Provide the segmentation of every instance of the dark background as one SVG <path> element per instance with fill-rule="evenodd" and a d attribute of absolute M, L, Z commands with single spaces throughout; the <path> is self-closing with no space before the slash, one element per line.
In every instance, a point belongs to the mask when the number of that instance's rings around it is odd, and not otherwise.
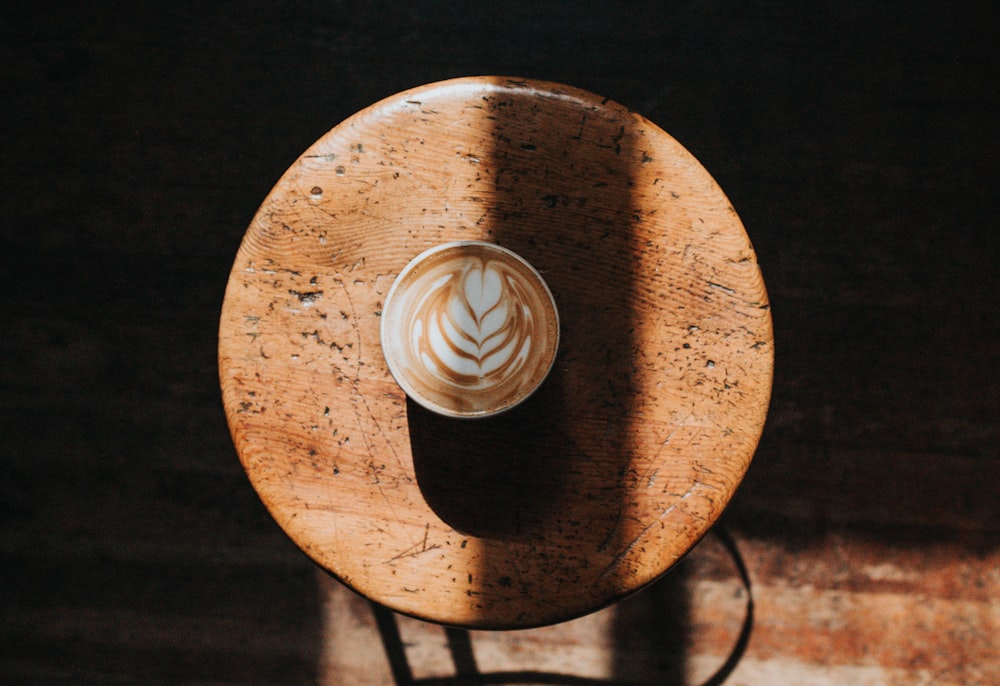
<path fill-rule="evenodd" d="M 463 75 L 502 74 L 565 82 L 617 100 L 660 124 L 698 157 L 728 193 L 754 243 L 773 303 L 777 371 L 769 422 L 754 464 L 724 520 L 738 537 L 788 554 L 835 534 L 868 540 L 875 558 L 905 550 L 965 556 L 981 575 L 955 581 L 957 598 L 995 582 L 988 562 L 1000 546 L 1000 241 L 996 218 L 998 69 L 988 2 L 511 2 L 496 0 L 484 4 L 399 2 L 21 3 L 0 11 L 3 237 L 0 308 L 0 598 L 0 678 L 9 683 L 308 681 L 316 678 L 320 633 L 314 568 L 270 521 L 241 471 L 228 434 L 217 388 L 215 353 L 218 315 L 228 273 L 242 234 L 270 186 L 304 149 L 336 123 L 378 99 L 419 84 Z M 779 573 L 783 563 L 761 558 L 756 574 Z"/>

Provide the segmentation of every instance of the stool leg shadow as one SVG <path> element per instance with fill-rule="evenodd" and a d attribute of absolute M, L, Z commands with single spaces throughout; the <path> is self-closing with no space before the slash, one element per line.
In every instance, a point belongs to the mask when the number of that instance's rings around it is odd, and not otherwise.
<path fill-rule="evenodd" d="M 389 662 L 394 681 L 397 686 L 410 686 L 415 683 L 405 651 L 394 612 L 377 603 L 370 601 L 369 603 L 372 609 L 387 658 Z"/>
<path fill-rule="evenodd" d="M 456 675 L 460 682 L 472 684 L 476 683 L 475 677 L 481 676 L 478 670 L 471 642 L 471 636 L 468 630 L 448 626 L 445 630 L 449 648 L 456 671 Z"/>
<path fill-rule="evenodd" d="M 464 628 L 446 627 L 445 631 L 449 649 L 456 672 L 454 676 L 415 679 L 408 661 L 394 612 L 374 602 L 370 602 L 396 686 L 469 686 L 498 684 L 531 683 L 569 686 L 664 686 L 663 678 L 637 681 L 620 678 L 605 679 L 532 671 L 517 671 L 480 673 L 475 659 L 470 632 Z M 703 686 L 721 686 L 732 674 L 745 654 L 753 628 L 754 604 L 750 577 L 737 543 L 723 527 L 717 525 L 711 532 L 720 542 L 731 557 L 747 595 L 746 612 L 741 630 L 726 660 L 703 684 Z M 673 675 L 679 684 L 681 677 Z"/>

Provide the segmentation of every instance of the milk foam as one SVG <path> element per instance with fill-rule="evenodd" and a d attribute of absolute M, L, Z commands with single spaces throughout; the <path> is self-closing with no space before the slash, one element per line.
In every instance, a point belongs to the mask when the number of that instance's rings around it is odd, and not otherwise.
<path fill-rule="evenodd" d="M 412 399 L 447 415 L 474 416 L 507 408 L 525 398 L 544 378 L 552 364 L 558 341 L 558 317 L 552 297 L 538 273 L 519 257 L 495 245 L 476 241 L 443 245 L 419 256 L 404 269 L 391 289 L 383 309 L 382 336 L 383 349 L 392 374 Z"/>

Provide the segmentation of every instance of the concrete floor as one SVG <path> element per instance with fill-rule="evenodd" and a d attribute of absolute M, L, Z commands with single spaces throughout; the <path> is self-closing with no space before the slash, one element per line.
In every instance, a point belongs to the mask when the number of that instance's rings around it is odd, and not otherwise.
<path fill-rule="evenodd" d="M 83 3 L 23 3 L 0 21 L 4 204 L 0 355 L 0 557 L 0 679 L 5 683 L 391 683 L 393 673 L 428 683 L 475 683 L 474 673 L 503 671 L 523 683 L 701 683 L 720 673 L 731 684 L 992 684 L 1000 677 L 1000 290 L 996 206 L 998 64 L 983 3 L 703 2 L 494 2 L 472 11 L 459 4 L 324 2 L 172 3 L 147 9 Z M 696 155 L 726 190 L 755 244 L 773 303 L 777 365 L 771 414 L 755 462 L 721 523 L 745 564 L 754 600 L 752 627 L 745 622 L 748 592 L 723 538 L 711 535 L 665 580 L 619 605 L 566 625 L 526 632 L 466 635 L 381 614 L 318 571 L 272 523 L 243 474 L 229 439 L 215 378 L 215 336 L 225 280 L 243 232 L 269 187 L 305 147 L 340 120 L 385 95 L 442 78 L 488 72 L 566 82 L 615 99 L 656 121 Z M 401 637 L 387 656 L 378 626 Z"/>

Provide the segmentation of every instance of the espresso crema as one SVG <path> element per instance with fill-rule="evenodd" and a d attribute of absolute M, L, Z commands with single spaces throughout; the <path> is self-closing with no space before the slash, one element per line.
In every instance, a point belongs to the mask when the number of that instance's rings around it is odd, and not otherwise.
<path fill-rule="evenodd" d="M 558 316 L 552 295 L 539 274 L 526 261 L 505 248 L 485 242 L 465 241 L 442 245 L 422 253 L 405 267 L 390 289 L 383 307 L 381 330 L 383 352 L 393 377 L 412 399 L 427 408 L 448 416 L 471 417 L 490 415 L 516 405 L 533 392 L 549 373 L 558 347 Z"/>

